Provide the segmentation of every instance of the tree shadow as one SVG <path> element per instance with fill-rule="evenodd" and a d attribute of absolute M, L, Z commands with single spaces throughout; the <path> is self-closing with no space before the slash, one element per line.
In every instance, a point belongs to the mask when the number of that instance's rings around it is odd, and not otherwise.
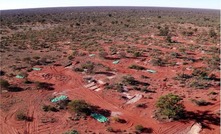
<path fill-rule="evenodd" d="M 106 109 L 102 109 L 98 106 L 92 106 L 92 114 L 93 112 L 96 113 L 100 114 L 106 117 L 110 117 L 111 113 L 111 111 Z"/>
<path fill-rule="evenodd" d="M 25 90 L 23 88 L 15 86 L 11 86 L 13 87 L 9 87 L 8 91 L 13 92 L 19 92 Z"/>
<path fill-rule="evenodd" d="M 105 59 L 110 60 L 119 60 L 121 58 L 115 57 L 105 57 Z"/>
<path fill-rule="evenodd" d="M 145 133 L 152 133 L 153 131 L 153 129 L 151 128 L 144 128 L 142 132 Z"/>
<path fill-rule="evenodd" d="M 197 110 L 197 112 L 189 111 L 185 111 L 185 117 L 180 121 L 186 123 L 192 120 L 194 120 L 196 122 L 201 123 L 202 127 L 204 128 L 211 129 L 209 130 L 213 129 L 208 125 L 212 124 L 213 125 L 220 126 L 220 116 L 215 114 L 211 113 L 211 111 L 201 111 Z"/>
<path fill-rule="evenodd" d="M 54 86 L 53 88 L 54 84 L 49 83 L 45 82 L 38 82 L 37 84 L 37 88 L 40 89 L 50 90 L 54 90 Z"/>
<path fill-rule="evenodd" d="M 95 74 L 102 74 L 108 76 L 112 76 L 116 74 L 109 72 L 95 72 Z"/>

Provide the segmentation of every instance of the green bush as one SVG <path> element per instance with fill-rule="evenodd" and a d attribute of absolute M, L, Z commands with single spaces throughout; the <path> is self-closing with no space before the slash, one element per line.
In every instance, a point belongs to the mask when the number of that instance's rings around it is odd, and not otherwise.
<path fill-rule="evenodd" d="M 184 110 L 184 107 L 182 103 L 179 102 L 183 99 L 177 95 L 175 95 L 171 93 L 166 95 L 165 96 L 161 96 L 158 100 L 156 104 L 156 106 L 159 110 L 159 113 L 164 116 L 167 116 L 168 118 L 177 119 L 181 118 L 183 114 Z"/>
<path fill-rule="evenodd" d="M 70 110 L 75 112 L 79 114 L 90 115 L 92 111 L 91 105 L 90 105 L 83 100 L 74 100 L 68 103 L 68 106 Z"/>

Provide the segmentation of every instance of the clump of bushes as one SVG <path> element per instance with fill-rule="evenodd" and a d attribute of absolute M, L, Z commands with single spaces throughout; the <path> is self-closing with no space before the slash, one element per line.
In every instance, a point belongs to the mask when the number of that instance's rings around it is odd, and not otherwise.
<path fill-rule="evenodd" d="M 109 84 L 104 87 L 107 89 L 114 89 L 118 91 L 116 92 L 123 92 L 124 91 L 123 88 L 123 84 L 121 83 L 117 83 L 113 84 Z"/>
<path fill-rule="evenodd" d="M 43 105 L 42 107 L 43 111 L 47 112 L 50 111 L 57 112 L 59 110 L 55 107 L 50 105 Z"/>
<path fill-rule="evenodd" d="M 184 107 L 182 103 L 181 102 L 182 98 L 177 95 L 175 95 L 171 93 L 168 94 L 164 96 L 161 96 L 158 100 L 156 104 L 157 109 L 158 108 L 160 115 L 165 116 L 170 119 L 178 119 L 182 117 L 184 112 Z"/>

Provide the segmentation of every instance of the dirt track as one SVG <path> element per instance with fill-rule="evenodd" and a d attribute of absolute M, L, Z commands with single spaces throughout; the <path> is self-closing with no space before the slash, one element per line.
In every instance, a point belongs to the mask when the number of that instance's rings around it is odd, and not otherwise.
<path fill-rule="evenodd" d="M 126 130 L 133 129 L 133 126 L 137 124 L 141 124 L 147 127 L 151 127 L 154 134 L 177 134 L 178 131 L 180 134 L 185 133 L 187 129 L 194 123 L 194 121 L 184 122 L 186 123 L 178 122 L 164 123 L 160 123 L 151 117 L 151 112 L 154 108 L 154 104 L 150 104 L 148 107 L 149 114 L 142 116 L 145 111 L 139 114 L 139 113 L 132 105 L 126 106 L 123 105 L 124 102 L 118 101 L 118 103 L 111 101 L 113 96 L 109 95 L 107 96 L 101 92 L 96 92 L 88 89 L 84 87 L 85 84 L 82 80 L 82 75 L 65 68 L 61 67 L 49 66 L 51 67 L 44 67 L 42 71 L 33 71 L 28 75 L 31 80 L 46 82 L 54 84 L 55 90 L 49 92 L 45 91 L 35 91 L 25 98 L 26 106 L 28 108 L 27 113 L 28 116 L 33 117 L 33 122 L 20 122 L 15 120 L 15 116 L 16 108 L 8 113 L 6 114 L 2 114 L 1 118 L 5 121 L 1 124 L 3 127 L 2 131 L 9 134 L 18 133 L 31 133 L 35 134 L 42 133 L 49 133 L 60 132 L 71 127 L 68 120 L 68 116 L 71 116 L 66 112 L 64 111 L 56 113 L 43 113 L 40 107 L 49 100 L 49 97 L 55 92 L 59 93 L 60 92 L 65 94 L 71 99 L 83 99 L 92 104 L 108 110 L 113 111 L 121 112 L 121 118 L 125 119 L 128 122 L 125 124 L 112 124 L 113 127 L 120 128 Z M 51 117 L 51 116 L 56 118 L 58 120 L 54 123 L 40 123 L 41 118 L 47 117 Z M 219 102 L 207 108 L 216 111 L 219 106 Z M 97 131 L 107 133 L 102 126 L 99 130 L 98 128 Z M 155 95 L 153 103 L 157 97 L 162 96 L 159 93 Z M 119 71 L 125 73 L 123 69 L 121 71 L 119 65 Z M 87 128 L 89 129 L 93 126 L 89 126 Z M 131 71 L 126 73 L 132 73 Z M 103 64 L 108 64 L 107 62 Z"/>

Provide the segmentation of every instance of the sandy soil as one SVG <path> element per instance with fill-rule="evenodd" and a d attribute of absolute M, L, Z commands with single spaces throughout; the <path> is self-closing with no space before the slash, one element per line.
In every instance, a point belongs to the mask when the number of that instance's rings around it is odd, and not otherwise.
<path fill-rule="evenodd" d="M 68 68 L 51 66 L 46 66 L 40 71 L 34 71 L 30 72 L 29 77 L 30 80 L 45 82 L 54 84 L 55 90 L 51 91 L 36 90 L 28 91 L 29 90 L 16 93 L 16 99 L 21 99 L 21 102 L 18 102 L 10 107 L 10 111 L 1 111 L 1 119 L 2 133 L 8 134 L 23 133 L 61 133 L 65 130 L 76 128 L 81 132 L 90 131 L 105 133 L 107 133 L 105 129 L 106 124 L 102 124 L 89 117 L 87 120 L 81 120 L 77 123 L 69 120 L 70 114 L 68 111 L 62 111 L 54 113 L 50 112 L 45 113 L 41 109 L 42 104 L 47 104 L 54 93 L 66 94 L 71 99 L 83 99 L 92 104 L 108 110 L 122 113 L 119 116 L 128 122 L 124 124 L 116 123 L 111 121 L 109 125 L 116 129 L 133 131 L 135 125 L 140 124 L 146 127 L 154 129 L 152 133 L 159 134 L 177 134 L 177 132 L 186 132 L 186 129 L 190 127 L 194 124 L 195 120 L 191 120 L 180 122 L 175 121 L 173 122 L 161 123 L 151 117 L 155 108 L 155 102 L 161 95 L 173 92 L 185 96 L 184 101 L 185 108 L 189 111 L 203 111 L 207 110 L 211 113 L 219 109 L 219 99 L 212 105 L 202 107 L 198 107 L 191 103 L 188 99 L 198 96 L 202 98 L 208 98 L 205 91 L 191 90 L 190 92 L 184 91 L 188 89 L 180 89 L 175 85 L 164 89 L 158 88 L 162 86 L 158 78 L 163 78 L 167 75 L 173 76 L 173 69 L 167 68 L 165 69 L 169 70 L 165 72 L 157 67 L 149 67 L 158 71 L 158 73 L 154 74 L 145 73 L 149 76 L 150 76 L 157 81 L 152 81 L 157 89 L 157 93 L 143 94 L 145 96 L 135 104 L 143 102 L 147 103 L 148 108 L 144 109 L 136 108 L 133 104 L 125 105 L 125 100 L 120 99 L 120 94 L 112 91 L 102 90 L 97 92 L 89 89 L 84 86 L 83 75 L 75 72 Z M 111 66 L 117 69 L 119 73 L 135 74 L 139 75 L 145 72 L 140 71 L 128 70 L 123 69 L 123 66 L 126 66 L 132 62 L 130 58 L 127 60 L 121 60 L 121 64 L 117 65 L 113 65 L 111 61 L 102 62 L 102 64 Z M 34 118 L 32 122 L 22 121 L 17 121 L 15 118 L 15 112 L 22 108 L 27 110 L 27 115 Z M 206 129 L 200 132 L 202 133 L 218 133 L 219 131 L 218 126 L 210 124 L 210 129 Z M 56 121 L 53 123 L 41 123 L 43 118 L 49 119 L 53 117 Z M 195 132 L 199 130 L 195 126 L 191 128 L 191 132 Z M 15 97 L 12 93 L 8 93 L 10 97 Z M 151 95 L 152 99 L 146 97 Z M 135 91 L 130 93 L 135 95 Z M 6 103 L 7 99 L 2 96 L 5 100 Z M 100 62 L 98 59 L 96 62 Z"/>

